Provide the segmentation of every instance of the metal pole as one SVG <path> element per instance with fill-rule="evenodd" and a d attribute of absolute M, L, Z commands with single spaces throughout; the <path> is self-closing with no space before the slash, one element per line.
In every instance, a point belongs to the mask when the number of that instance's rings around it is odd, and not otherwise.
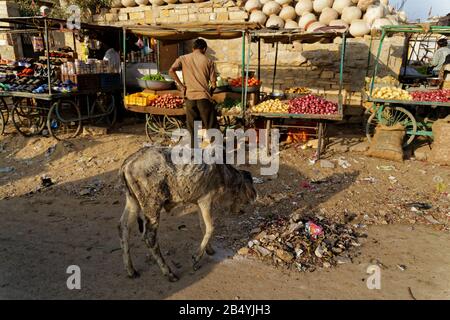
<path fill-rule="evenodd" d="M 272 87 L 272 95 L 274 92 L 275 81 L 277 68 L 278 52 L 278 44 L 279 44 L 277 40 L 276 45 L 275 59 L 274 66 L 273 76 Z"/>
<path fill-rule="evenodd" d="M 346 53 L 347 35 L 346 31 L 343 35 L 342 43 L 341 48 L 340 67 L 339 80 L 339 102 L 338 106 L 339 110 L 339 113 L 342 114 L 343 108 L 343 98 L 342 94 L 343 88 L 344 66 Z"/>
<path fill-rule="evenodd" d="M 367 64 L 366 77 L 367 77 L 369 73 L 370 66 L 371 60 L 371 56 L 373 41 L 373 35 L 371 35 L 370 44 L 369 43 L 368 58 Z"/>
<path fill-rule="evenodd" d="M 242 31 L 242 50 L 241 54 L 242 60 L 242 64 L 241 69 L 242 67 L 241 77 L 242 81 L 241 88 L 241 101 L 242 105 L 244 103 L 244 99 L 245 89 L 246 83 L 244 83 L 245 71 L 245 33 L 246 32 Z"/>
<path fill-rule="evenodd" d="M 51 89 L 51 75 L 50 60 L 50 56 L 49 49 L 50 51 L 49 44 L 49 37 L 48 22 L 46 18 L 44 20 L 45 37 L 46 57 L 47 63 L 48 83 L 48 88 L 49 94 L 52 94 Z"/>
<path fill-rule="evenodd" d="M 261 40 L 258 36 L 258 81 L 260 81 L 261 77 L 261 62 L 260 58 L 261 54 Z"/>
<path fill-rule="evenodd" d="M 125 98 L 126 94 L 126 30 L 124 26 L 123 31 L 123 57 L 122 74 L 123 92 L 123 98 Z"/>
<path fill-rule="evenodd" d="M 374 71 L 372 79 L 370 88 L 370 92 L 369 96 L 372 97 L 372 93 L 374 88 L 375 80 L 375 78 L 378 72 L 379 64 L 379 59 L 381 54 L 383 42 L 386 36 L 386 32 L 384 28 L 383 27 L 382 35 L 380 39 L 380 43 L 379 46 L 375 63 Z"/>
<path fill-rule="evenodd" d="M 246 71 L 245 84 L 246 82 L 245 89 L 244 99 L 243 108 L 243 113 L 245 116 L 245 113 L 247 105 L 248 86 L 249 70 L 250 59 L 251 45 L 251 37 L 248 33 L 247 38 L 248 43 L 247 54 L 246 67 Z"/>

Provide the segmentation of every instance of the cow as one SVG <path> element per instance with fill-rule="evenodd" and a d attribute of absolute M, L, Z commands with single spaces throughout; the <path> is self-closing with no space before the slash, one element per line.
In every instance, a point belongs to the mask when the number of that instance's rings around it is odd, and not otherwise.
<path fill-rule="evenodd" d="M 209 256 L 215 253 L 209 242 L 214 229 L 212 221 L 211 211 L 215 203 L 219 203 L 224 208 L 234 212 L 240 212 L 244 206 L 256 200 L 257 195 L 250 172 L 237 169 L 228 164 L 174 164 L 171 157 L 171 149 L 150 146 L 140 150 L 126 159 L 120 169 L 120 176 L 124 183 L 126 192 L 126 204 L 119 223 L 119 233 L 125 269 L 129 277 L 134 278 L 140 276 L 133 266 L 130 254 L 129 241 L 130 227 L 137 222 L 144 241 L 162 272 L 171 282 L 178 281 L 177 277 L 166 263 L 161 253 L 157 239 L 157 233 L 161 211 L 169 212 L 176 206 L 186 204 L 196 204 L 199 209 L 200 226 L 204 235 L 198 250 L 192 257 L 194 270 L 198 270 L 200 260 L 206 251 Z"/>

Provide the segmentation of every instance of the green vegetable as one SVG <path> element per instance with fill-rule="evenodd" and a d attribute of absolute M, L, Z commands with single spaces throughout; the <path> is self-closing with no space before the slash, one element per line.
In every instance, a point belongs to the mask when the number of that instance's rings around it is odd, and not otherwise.
<path fill-rule="evenodd" d="M 222 109 L 230 109 L 236 106 L 240 106 L 241 104 L 242 103 L 238 100 L 235 100 L 227 97 L 223 102 L 218 104 L 218 108 Z"/>
<path fill-rule="evenodd" d="M 149 81 L 166 81 L 166 79 L 159 73 L 151 75 L 146 75 L 141 78 L 140 79 L 140 80 Z"/>

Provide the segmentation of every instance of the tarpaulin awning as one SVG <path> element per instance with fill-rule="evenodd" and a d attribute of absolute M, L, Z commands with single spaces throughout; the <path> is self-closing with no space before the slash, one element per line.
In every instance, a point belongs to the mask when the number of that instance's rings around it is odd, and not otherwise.
<path fill-rule="evenodd" d="M 233 39 L 242 37 L 242 32 L 251 31 L 261 29 L 261 25 L 254 23 L 223 23 L 219 24 L 211 23 L 191 23 L 187 24 L 171 24 L 170 26 L 158 25 L 137 25 L 123 27 L 129 32 L 139 35 L 151 37 L 163 41 L 179 41 L 190 40 L 198 38 L 215 39 Z"/>
<path fill-rule="evenodd" d="M 274 43 L 278 42 L 286 44 L 296 41 L 303 43 L 331 43 L 334 39 L 338 37 L 342 37 L 342 33 L 345 31 L 346 27 L 325 27 L 317 29 L 314 33 L 306 32 L 301 29 L 282 29 L 278 30 L 268 29 L 263 29 L 252 32 L 252 35 L 261 39 L 267 43 Z"/>

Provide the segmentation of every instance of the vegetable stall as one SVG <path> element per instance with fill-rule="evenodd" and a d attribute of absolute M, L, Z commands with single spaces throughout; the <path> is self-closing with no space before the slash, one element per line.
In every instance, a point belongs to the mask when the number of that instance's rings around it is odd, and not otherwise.
<path fill-rule="evenodd" d="M 107 61 L 87 58 L 79 59 L 76 50 L 76 36 L 89 35 L 98 39 L 107 34 L 112 38 L 115 31 L 120 36 L 120 28 L 81 23 L 79 30 L 66 28 L 66 21 L 42 16 L 30 17 L 0 18 L 0 22 L 7 24 L 1 27 L 0 32 L 21 36 L 32 41 L 33 49 L 32 57 L 22 58 L 15 61 L 2 60 L 0 64 L 0 93 L 2 97 L 2 123 L 10 118 L 17 131 L 24 136 L 32 136 L 40 133 L 46 128 L 51 136 L 59 140 L 74 137 L 81 131 L 82 123 L 88 120 L 92 123 L 96 124 L 100 122 L 111 125 L 115 122 L 116 114 L 115 92 L 120 92 L 120 74 Z M 73 35 L 73 48 L 67 47 L 57 47 L 56 42 L 53 37 L 58 34 L 63 36 L 67 33 Z M 4 103 L 4 98 L 11 99 L 13 105 L 9 113 Z"/>
<path fill-rule="evenodd" d="M 429 75 L 425 84 L 423 82 L 416 84 L 406 83 L 402 83 L 391 76 L 380 78 L 378 74 L 380 67 L 380 56 L 383 49 L 383 42 L 386 37 L 395 33 L 409 35 L 433 35 L 437 36 L 442 35 L 446 36 L 450 35 L 450 27 L 440 26 L 408 25 L 383 27 L 373 73 L 370 81 L 366 98 L 371 107 L 367 110 L 369 115 L 366 125 L 366 133 L 369 143 L 375 133 L 375 129 L 379 124 L 391 127 L 399 125 L 405 128 L 406 133 L 404 143 L 405 147 L 413 142 L 417 136 L 434 137 L 431 128 L 434 121 L 430 115 L 433 110 L 440 109 L 445 111 L 444 114 L 448 114 L 450 105 L 450 90 L 442 89 L 443 82 L 437 84 L 433 76 Z"/>
<path fill-rule="evenodd" d="M 258 118 L 264 118 L 266 131 L 266 141 L 270 140 L 270 129 L 277 128 L 284 130 L 297 129 L 314 129 L 318 142 L 317 158 L 319 158 L 323 150 L 326 123 L 330 121 L 339 121 L 343 119 L 343 81 L 344 63 L 348 33 L 341 27 L 324 27 L 316 29 L 314 32 L 307 33 L 299 29 L 272 30 L 266 29 L 254 31 L 252 35 L 254 39 L 260 43 L 261 38 L 265 43 L 275 43 L 275 56 L 272 89 L 272 93 L 269 95 L 270 99 L 261 103 L 250 110 L 252 116 Z M 274 93 L 274 86 L 277 69 L 278 43 L 290 43 L 297 41 L 304 43 L 327 42 L 331 42 L 337 37 L 342 37 L 342 43 L 340 53 L 339 88 L 338 99 L 337 103 L 327 100 L 323 97 L 312 94 L 312 91 L 308 88 L 294 88 L 286 89 L 285 93 L 278 96 Z M 305 124 L 294 122 L 291 120 L 306 120 L 314 122 L 314 126 L 305 126 Z M 260 58 L 258 49 L 258 71 L 260 68 Z"/>
<path fill-rule="evenodd" d="M 217 107 L 221 116 L 222 126 L 226 128 L 233 125 L 232 118 L 243 119 L 246 104 L 255 105 L 259 100 L 260 81 L 253 77 L 249 77 L 248 68 L 246 64 L 246 40 L 251 30 L 259 29 L 261 25 L 254 23 L 236 23 L 218 24 L 191 23 L 167 26 L 141 25 L 123 27 L 123 39 L 129 34 L 152 38 L 162 42 L 175 43 L 199 38 L 224 40 L 242 38 L 242 77 L 228 81 L 218 76 L 216 90 L 213 94 L 213 98 L 217 103 Z M 156 74 L 147 75 L 139 79 L 140 86 L 144 91 L 128 94 L 126 76 L 123 77 L 123 93 L 125 101 L 125 108 L 129 111 L 146 114 L 145 132 L 151 141 L 161 141 L 165 143 L 169 142 L 173 131 L 185 125 L 185 113 L 180 91 L 176 88 L 173 80 L 168 75 L 160 74 L 158 69 Z M 127 63 L 124 59 L 122 71 L 125 75 Z M 124 57 L 126 57 L 126 48 L 124 47 Z M 182 79 L 182 72 L 178 75 Z"/>

